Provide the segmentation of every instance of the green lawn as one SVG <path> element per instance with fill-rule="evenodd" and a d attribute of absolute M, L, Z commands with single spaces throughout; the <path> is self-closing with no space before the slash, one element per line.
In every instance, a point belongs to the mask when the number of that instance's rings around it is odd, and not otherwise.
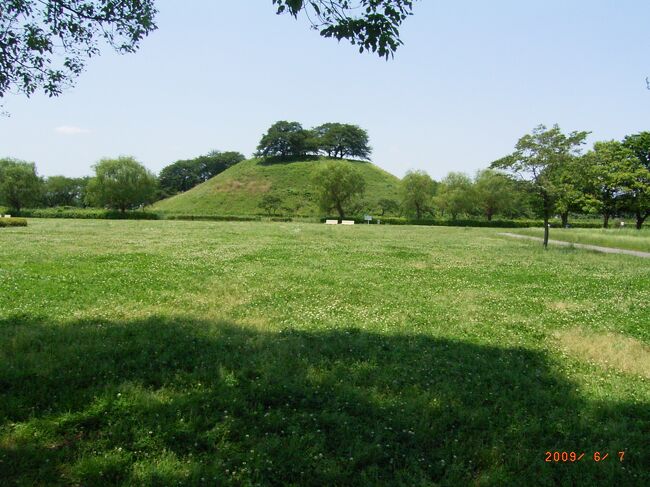
<path fill-rule="evenodd" d="M 558 240 L 575 243 L 591 244 L 600 246 L 642 251 L 650 252 L 650 228 L 644 228 L 640 231 L 633 228 L 587 229 L 573 229 L 551 228 L 550 233 L 550 239 Z M 526 229 L 518 229 L 511 232 L 530 236 L 543 237 L 543 228 L 530 228 Z"/>
<path fill-rule="evenodd" d="M 27 228 L 0 228 L 0 485 L 451 485 L 648 485 L 650 481 L 650 266 L 642 259 L 559 248 L 544 251 L 538 243 L 498 237 L 498 229 L 387 226 L 146 221 L 30 220 Z M 545 463 L 547 450 L 586 453 L 577 463 Z M 592 458 L 596 451 L 610 456 L 598 464 Z M 621 463 L 616 452 L 626 451 Z"/>

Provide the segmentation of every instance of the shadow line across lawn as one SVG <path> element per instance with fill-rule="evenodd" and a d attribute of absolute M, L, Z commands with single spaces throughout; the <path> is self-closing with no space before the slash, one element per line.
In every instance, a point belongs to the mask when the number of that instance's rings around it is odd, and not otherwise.
<path fill-rule="evenodd" d="M 647 438 L 650 415 L 648 405 L 585 402 L 577 393 L 575 384 L 558 374 L 543 353 L 519 348 L 500 348 L 420 335 L 373 334 L 355 329 L 269 333 L 229 323 L 155 317 L 135 321 L 54 323 L 27 317 L 0 320 L 0 479 L 8 485 L 315 485 L 529 485 L 533 478 L 535 485 L 647 485 Z M 609 448 L 629 451 L 626 460 L 596 463 L 586 458 L 576 464 L 546 464 L 545 451 L 564 450 L 591 453 Z"/>

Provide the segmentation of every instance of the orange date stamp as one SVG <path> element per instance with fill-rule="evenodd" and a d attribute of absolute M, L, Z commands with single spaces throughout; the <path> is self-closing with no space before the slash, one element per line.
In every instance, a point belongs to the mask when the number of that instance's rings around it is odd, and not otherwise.
<path fill-rule="evenodd" d="M 573 463 L 585 460 L 591 460 L 597 463 L 603 462 L 611 458 L 616 458 L 617 456 L 619 462 L 623 462 L 625 457 L 625 451 L 619 451 L 610 457 L 609 453 L 596 451 L 588 455 L 584 452 L 566 451 L 545 451 L 545 462 L 550 463 Z"/>

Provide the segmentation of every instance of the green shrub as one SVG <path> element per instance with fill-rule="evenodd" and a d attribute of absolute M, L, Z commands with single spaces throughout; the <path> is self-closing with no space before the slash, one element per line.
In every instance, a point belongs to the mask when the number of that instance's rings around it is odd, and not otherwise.
<path fill-rule="evenodd" d="M 159 219 L 159 215 L 155 213 L 144 212 L 140 211 L 128 211 L 124 213 L 117 211 L 98 208 L 57 207 L 52 208 L 32 209 L 21 210 L 20 216 L 24 217 L 39 218 L 62 218 L 85 219 L 125 219 L 154 220 Z"/>
<path fill-rule="evenodd" d="M 253 221 L 261 221 L 261 216 L 247 216 L 225 215 L 165 215 L 164 218 L 171 220 L 179 220 L 202 221 L 238 221 L 242 222 Z"/>
<path fill-rule="evenodd" d="M 23 227 L 27 226 L 27 220 L 23 218 L 15 218 L 11 217 L 13 218 L 0 218 L 0 228 L 3 227 Z"/>

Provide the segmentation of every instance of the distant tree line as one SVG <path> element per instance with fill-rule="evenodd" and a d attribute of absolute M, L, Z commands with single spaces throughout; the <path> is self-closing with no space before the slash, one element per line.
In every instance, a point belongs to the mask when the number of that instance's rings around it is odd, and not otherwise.
<path fill-rule="evenodd" d="M 581 149 L 589 132 L 572 132 L 565 135 L 557 125 L 550 128 L 541 125 L 517 141 L 514 152 L 492 163 L 489 168 L 478 172 L 473 179 L 462 173 L 452 172 L 438 183 L 422 171 L 409 171 L 401 182 L 401 209 L 403 213 L 418 218 L 437 215 L 456 219 L 461 216 L 482 216 L 489 220 L 496 216 L 511 218 L 536 216 L 544 219 L 548 240 L 548 222 L 552 216 L 559 215 L 563 225 L 569 225 L 569 214 L 601 215 L 605 229 L 613 216 L 632 218 L 639 230 L 650 215 L 650 131 L 627 136 L 621 142 L 616 140 L 596 142 L 591 150 L 583 154 Z"/>
<path fill-rule="evenodd" d="M 364 200 L 366 184 L 360 171 L 350 162 L 330 161 L 323 164 L 314 175 L 313 185 L 317 190 L 318 203 L 323 213 L 336 212 L 341 219 L 346 215 L 376 212 L 381 216 L 398 214 L 419 219 L 434 217 L 457 219 L 461 217 L 503 218 L 542 217 L 546 230 L 551 217 L 558 215 L 566 226 L 571 214 L 600 215 L 606 229 L 613 217 L 632 218 L 639 230 L 650 215 L 650 132 L 642 132 L 617 140 L 596 142 L 591 150 L 582 152 L 588 132 L 563 133 L 557 125 L 550 128 L 541 125 L 518 140 L 512 153 L 492 163 L 489 168 L 480 171 L 473 177 L 453 171 L 440 181 L 436 181 L 423 171 L 409 171 L 401 181 L 399 199 L 386 198 L 370 203 Z M 245 156 L 236 152 L 212 152 L 194 159 L 178 161 L 164 168 L 158 178 L 133 158 L 102 159 L 94 167 L 95 177 L 69 178 L 63 176 L 39 177 L 34 163 L 5 158 L 0 160 L 0 204 L 16 211 L 32 206 L 94 206 L 114 209 L 125 212 L 153 202 L 162 197 L 189 189 L 241 161 Z M 369 154 L 366 131 L 346 124 L 326 124 L 307 131 L 295 122 L 278 122 L 271 127 L 261 142 L 269 145 L 268 155 L 294 155 L 308 147 L 338 159 Z M 260 208 L 272 215 L 281 209 L 282 197 L 268 193 L 261 199 Z M 349 140 L 343 134 L 354 134 L 367 151 L 356 151 L 348 146 Z"/>
<path fill-rule="evenodd" d="M 463 173 L 451 172 L 440 181 L 436 181 L 423 171 L 408 171 L 401 182 L 399 200 L 384 199 L 372 204 L 363 201 L 365 183 L 362 176 L 351 164 L 324 165 L 315 177 L 314 184 L 319 189 L 321 210 L 326 213 L 336 212 L 342 219 L 346 214 L 378 211 L 380 216 L 397 214 L 418 219 L 438 217 L 453 219 L 481 217 L 489 221 L 496 217 L 509 219 L 538 217 L 544 220 L 546 243 L 550 218 L 559 216 L 563 226 L 569 225 L 569 215 L 601 215 L 604 228 L 609 228 L 610 219 L 615 216 L 634 219 L 636 229 L 641 229 L 650 214 L 650 131 L 627 136 L 621 141 L 597 141 L 591 150 L 581 153 L 588 133 L 575 131 L 565 135 L 557 125 L 550 128 L 541 125 L 517 141 L 514 152 L 492 163 L 489 168 L 478 171 L 473 178 Z"/>
<path fill-rule="evenodd" d="M 177 161 L 163 168 L 158 178 L 132 157 L 104 158 L 92 167 L 95 173 L 93 177 L 72 178 L 63 176 L 40 177 L 37 172 L 35 163 L 8 158 L 0 159 L 0 204 L 16 212 L 28 207 L 103 207 L 124 212 L 135 209 L 180 192 L 185 191 L 207 180 L 244 159 L 243 155 L 237 152 L 214 151 L 194 159 Z"/>
<path fill-rule="evenodd" d="M 311 129 L 304 129 L 299 122 L 279 121 L 272 125 L 262 137 L 257 147 L 256 157 L 292 158 L 310 155 L 324 155 L 331 158 L 369 160 L 372 150 L 369 144 L 369 137 L 365 130 L 355 125 L 339 123 L 326 123 Z"/>
<path fill-rule="evenodd" d="M 201 183 L 206 181 L 245 159 L 245 156 L 238 152 L 230 151 L 226 152 L 216 151 L 211 151 L 207 155 L 203 155 L 193 159 L 177 161 L 165 167 L 160 171 L 159 178 L 160 187 L 164 197 L 170 196 L 177 193 L 186 191 Z"/>

